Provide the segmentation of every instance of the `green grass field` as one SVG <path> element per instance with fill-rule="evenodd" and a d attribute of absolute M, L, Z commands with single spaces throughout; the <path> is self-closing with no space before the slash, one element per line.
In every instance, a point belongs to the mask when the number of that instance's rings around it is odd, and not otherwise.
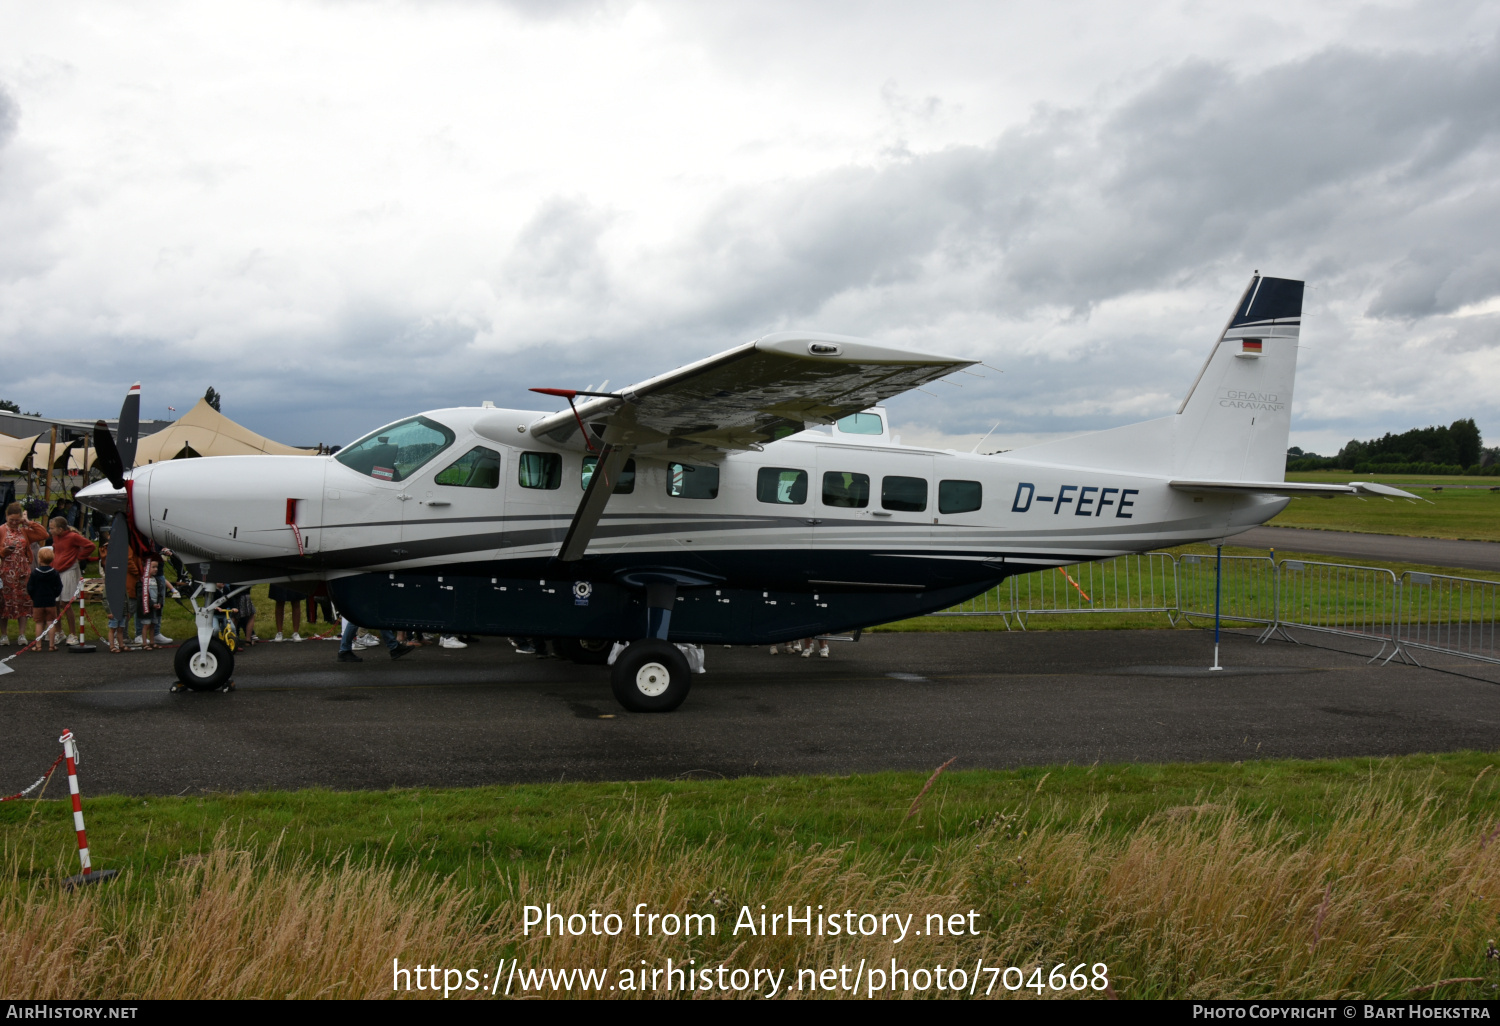
<path fill-rule="evenodd" d="M 1287 474 L 1287 480 L 1321 483 L 1345 483 L 1359 478 L 1401 486 L 1429 501 L 1417 502 L 1372 497 L 1296 498 L 1269 524 L 1276 526 L 1466 540 L 1500 541 L 1500 479 L 1488 477 L 1451 477 L 1412 475 L 1362 475 L 1328 471 Z M 1453 488 L 1465 484 L 1483 486 L 1479 488 Z"/>
<path fill-rule="evenodd" d="M 1493 995 L 1500 968 L 1484 954 L 1500 908 L 1500 847 L 1495 846 L 1496 755 L 1466 753 L 1376 760 L 1274 761 L 1211 765 L 1056 766 L 1012 771 L 953 771 L 939 778 L 908 819 L 927 774 L 555 784 L 465 789 L 200 795 L 180 798 L 87 797 L 85 808 L 96 865 L 123 870 L 123 879 L 74 897 L 53 886 L 76 860 L 66 802 L 18 802 L 0 806 L 0 990 L 10 996 L 389 996 L 389 960 L 487 967 L 503 956 L 534 966 L 664 964 L 666 957 L 790 969 L 874 960 L 1030 966 L 1106 962 L 1114 992 L 1126 997 L 1405 997 L 1443 979 L 1479 977 L 1480 983 L 1448 984 L 1441 997 Z M 913 940 L 733 937 L 726 928 L 741 904 L 978 915 L 980 936 Z M 659 910 L 714 912 L 725 926 L 711 938 L 543 938 L 521 934 L 521 906 L 549 901 L 566 910 L 627 912 L 640 900 Z"/>

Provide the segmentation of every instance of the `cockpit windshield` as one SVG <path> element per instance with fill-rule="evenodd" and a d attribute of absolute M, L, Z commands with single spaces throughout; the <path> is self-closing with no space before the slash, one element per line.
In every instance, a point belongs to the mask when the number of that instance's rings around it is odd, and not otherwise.
<path fill-rule="evenodd" d="M 354 470 L 380 480 L 398 482 L 406 479 L 419 468 L 453 443 L 456 436 L 451 429 L 426 417 L 416 416 L 382 428 L 341 450 L 335 457 L 337 461 Z"/>

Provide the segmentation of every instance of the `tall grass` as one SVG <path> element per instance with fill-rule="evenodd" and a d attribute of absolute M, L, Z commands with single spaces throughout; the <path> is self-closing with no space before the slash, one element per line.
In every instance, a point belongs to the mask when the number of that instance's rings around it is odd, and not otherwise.
<path fill-rule="evenodd" d="M 1494 826 L 1453 808 L 1453 799 L 1367 777 L 1348 788 L 1313 829 L 1293 827 L 1274 811 L 1232 794 L 1159 810 L 1127 827 L 1111 826 L 1106 796 L 1085 809 L 1044 795 L 961 825 L 947 823 L 939 844 L 905 844 L 902 836 L 941 823 L 941 788 L 909 824 L 893 814 L 890 845 L 799 843 L 792 837 L 739 844 L 732 835 L 690 839 L 676 827 L 669 799 L 628 801 L 592 817 L 557 857 L 535 866 L 491 858 L 467 873 L 438 878 L 411 861 L 290 854 L 275 839 L 262 844 L 221 836 L 150 875 L 133 869 L 114 884 L 69 894 L 23 865 L 39 857 L 13 845 L 3 854 L 13 870 L 0 883 L 0 993 L 12 998 L 392 997 L 392 960 L 492 972 L 501 957 L 539 968 L 627 968 L 685 962 L 791 971 L 870 963 L 1039 966 L 1107 962 L 1113 993 L 1123 997 L 1400 997 L 1443 979 L 1482 976 L 1486 983 L 1448 985 L 1438 996 L 1493 996 L 1500 974 L 1484 954 L 1500 913 L 1500 850 Z M 979 909 L 980 937 L 758 937 L 731 932 L 741 905 L 874 912 L 951 915 Z M 524 935 L 522 906 L 551 904 L 557 912 L 630 912 L 641 901 L 656 913 L 714 913 L 718 931 L 712 936 L 561 936 Z"/>

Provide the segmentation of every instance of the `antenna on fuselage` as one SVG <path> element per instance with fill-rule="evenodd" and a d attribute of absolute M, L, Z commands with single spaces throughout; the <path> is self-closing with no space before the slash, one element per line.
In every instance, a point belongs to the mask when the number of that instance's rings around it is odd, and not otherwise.
<path fill-rule="evenodd" d="M 976 442 L 970 453 L 977 452 L 979 447 L 998 427 L 1001 422 L 997 421 L 990 430 L 985 433 L 980 440 Z"/>

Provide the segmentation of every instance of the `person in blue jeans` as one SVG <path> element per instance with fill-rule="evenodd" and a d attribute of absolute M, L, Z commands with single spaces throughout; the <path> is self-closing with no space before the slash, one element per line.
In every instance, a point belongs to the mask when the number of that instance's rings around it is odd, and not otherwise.
<path fill-rule="evenodd" d="M 345 617 L 342 631 L 337 661 L 342 662 L 363 662 L 362 658 L 353 651 L 353 645 L 360 627 Z M 398 642 L 394 633 L 388 630 L 380 630 L 380 636 L 387 646 L 392 660 L 400 659 L 413 650 L 413 646 L 403 645 Z"/>

